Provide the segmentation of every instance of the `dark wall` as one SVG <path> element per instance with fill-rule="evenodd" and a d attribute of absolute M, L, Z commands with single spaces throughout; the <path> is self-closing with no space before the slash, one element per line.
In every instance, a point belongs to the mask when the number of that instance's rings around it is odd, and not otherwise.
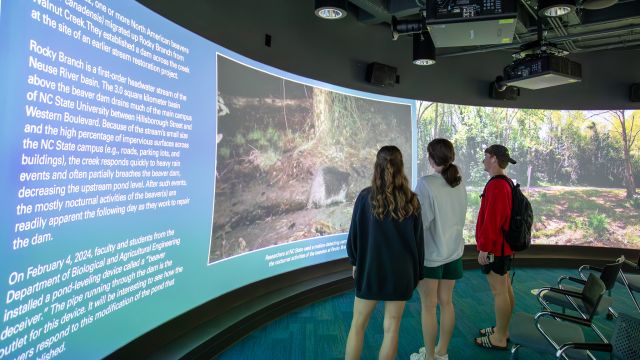
<path fill-rule="evenodd" d="M 534 91 L 524 89 L 516 102 L 495 101 L 488 98 L 488 84 L 511 60 L 512 49 L 471 55 L 442 57 L 434 66 L 422 67 L 411 64 L 412 48 L 411 40 L 408 36 L 392 42 L 389 27 L 380 25 L 368 25 L 358 22 L 353 15 L 341 20 L 331 21 L 319 19 L 313 13 L 313 0 L 258 0 L 232 1 L 210 0 L 138 0 L 144 5 L 186 28 L 229 49 L 260 62 L 303 76 L 354 89 L 400 97 L 459 104 L 560 109 L 605 109 L 638 108 L 640 104 L 628 101 L 629 84 L 640 81 L 640 50 L 613 50 L 573 54 L 568 57 L 582 64 L 583 82 Z M 370 85 L 364 81 L 366 65 L 375 61 L 397 67 L 401 83 L 390 89 Z M 272 36 L 271 48 L 264 45 L 265 33 Z"/>

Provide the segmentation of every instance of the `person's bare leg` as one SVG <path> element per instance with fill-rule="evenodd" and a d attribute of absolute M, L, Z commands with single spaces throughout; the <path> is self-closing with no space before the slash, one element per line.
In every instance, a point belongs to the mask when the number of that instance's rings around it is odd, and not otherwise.
<path fill-rule="evenodd" d="M 513 289 L 511 283 L 511 279 L 508 271 L 505 276 L 507 277 L 506 282 L 507 280 L 508 288 L 508 294 L 509 298 L 510 308 L 512 314 L 515 307 L 515 298 Z"/>
<path fill-rule="evenodd" d="M 356 296 L 354 302 L 353 316 L 345 350 L 345 359 L 350 360 L 356 360 L 360 359 L 363 345 L 363 337 L 371 315 L 378 301 L 361 299 Z"/>
<path fill-rule="evenodd" d="M 400 324 L 406 301 L 385 301 L 385 311 L 383 327 L 384 329 L 384 336 L 379 355 L 379 360 L 394 360 L 396 356 L 398 344 L 398 336 Z"/>
<path fill-rule="evenodd" d="M 488 281 L 493 294 L 496 320 L 495 332 L 489 338 L 492 344 L 498 346 L 507 346 L 508 328 L 511 317 L 511 307 L 508 292 L 508 277 L 505 275 L 501 276 L 491 271 L 487 276 Z"/>
<path fill-rule="evenodd" d="M 420 296 L 421 306 L 421 318 L 423 338 L 426 352 L 426 359 L 431 359 L 434 357 L 437 329 L 436 308 L 437 304 L 438 280 L 432 279 L 423 279 L 418 284 L 417 288 Z"/>
<path fill-rule="evenodd" d="M 455 284 L 455 280 L 443 280 L 445 279 L 439 281 L 437 290 L 438 304 L 440 307 L 440 326 L 438 343 L 435 349 L 435 353 L 439 355 L 445 355 L 448 351 L 448 346 L 452 336 L 455 325 L 455 313 L 452 300 L 453 290 Z"/>
<path fill-rule="evenodd" d="M 511 311 L 513 314 L 513 310 L 515 306 L 515 298 L 513 289 L 511 283 L 511 279 L 509 273 L 510 272 L 507 272 L 506 277 L 506 279 L 508 287 L 508 293 L 510 304 Z"/>

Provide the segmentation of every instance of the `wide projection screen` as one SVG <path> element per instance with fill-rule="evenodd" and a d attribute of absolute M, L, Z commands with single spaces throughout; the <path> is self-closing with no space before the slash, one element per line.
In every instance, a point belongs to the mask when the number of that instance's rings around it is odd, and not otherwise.
<path fill-rule="evenodd" d="M 0 345 L 0 358 L 101 358 L 157 326 L 205 302 L 237 288 L 291 270 L 345 257 L 346 233 L 354 198 L 369 183 L 376 151 L 382 145 L 397 144 L 404 153 L 407 173 L 415 184 L 415 101 L 370 95 L 313 81 L 258 64 L 190 33 L 132 1 L 2 1 L 0 11 L 0 106 L 2 117 L 0 145 L 2 200 L 0 227 L 4 238 L 0 250 L 0 294 L 3 300 Z"/>
<path fill-rule="evenodd" d="M 452 139 L 457 155 L 456 162 L 461 170 L 468 193 L 469 204 L 464 235 L 466 244 L 475 244 L 475 225 L 480 203 L 479 197 L 488 178 L 482 164 L 485 148 L 494 143 L 505 144 L 510 150 L 510 155 L 519 163 L 507 167 L 507 174 L 520 184 L 525 195 L 530 199 L 534 213 L 532 244 L 566 245 L 640 249 L 640 195 L 637 190 L 640 182 L 640 110 L 587 111 L 501 108 L 471 106 L 417 101 L 418 122 L 418 173 L 420 177 L 431 171 L 426 155 L 427 143 L 436 136 Z"/>

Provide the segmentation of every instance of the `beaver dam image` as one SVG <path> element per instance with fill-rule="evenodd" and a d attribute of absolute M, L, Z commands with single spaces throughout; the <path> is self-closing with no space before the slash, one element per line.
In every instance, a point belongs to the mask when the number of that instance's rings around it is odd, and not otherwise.
<path fill-rule="evenodd" d="M 217 133 L 210 136 L 217 140 L 217 155 L 214 212 L 210 258 L 212 262 L 250 251 L 284 243 L 348 231 L 354 201 L 359 191 L 370 184 L 375 156 L 380 146 L 394 144 L 403 151 L 406 175 L 411 179 L 411 105 L 385 102 L 335 92 L 287 80 L 243 65 L 219 55 L 218 60 L 218 116 Z"/>

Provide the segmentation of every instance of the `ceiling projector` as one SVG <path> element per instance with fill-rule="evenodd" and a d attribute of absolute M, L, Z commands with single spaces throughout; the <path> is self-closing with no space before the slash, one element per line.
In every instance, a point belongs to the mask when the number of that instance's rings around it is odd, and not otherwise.
<path fill-rule="evenodd" d="M 581 81 L 581 65 L 562 56 L 549 53 L 540 53 L 532 55 L 528 55 L 516 60 L 511 64 L 505 67 L 503 71 L 505 84 L 521 88 L 532 89 L 540 89 L 560 85 L 573 83 Z"/>

